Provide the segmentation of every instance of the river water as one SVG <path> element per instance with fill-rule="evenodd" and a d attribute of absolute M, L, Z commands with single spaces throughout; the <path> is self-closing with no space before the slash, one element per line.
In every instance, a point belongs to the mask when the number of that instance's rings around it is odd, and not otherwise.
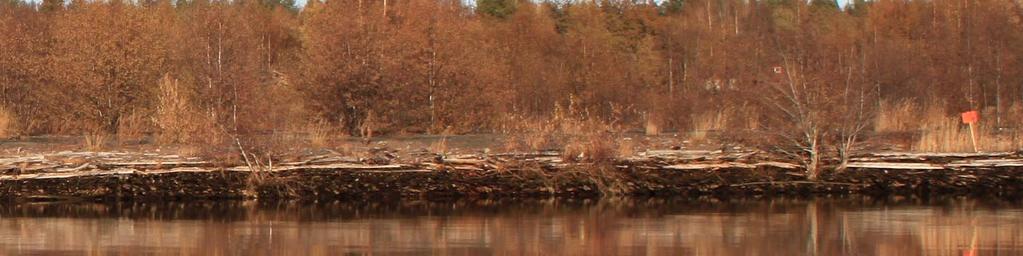
<path fill-rule="evenodd" d="M 855 198 L 717 200 L 713 199 L 646 199 L 562 200 L 484 200 L 441 202 L 405 201 L 381 199 L 352 202 L 269 202 L 245 201 L 175 203 L 0 203 L 0 255 L 1023 255 L 1023 204 L 955 198 L 925 200 L 900 198 Z"/>

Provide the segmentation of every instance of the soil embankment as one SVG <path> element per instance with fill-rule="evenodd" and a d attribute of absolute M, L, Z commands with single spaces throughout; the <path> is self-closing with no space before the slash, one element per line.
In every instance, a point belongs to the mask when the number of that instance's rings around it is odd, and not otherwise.
<path fill-rule="evenodd" d="M 638 156 L 599 163 L 565 162 L 558 152 L 542 152 L 526 154 L 510 154 L 426 156 L 412 160 L 389 159 L 386 151 L 373 158 L 357 158 L 338 155 L 315 155 L 297 161 L 258 166 L 220 167 L 200 159 L 156 154 L 96 152 L 65 152 L 36 155 L 0 157 L 0 198 L 19 200 L 172 200 L 236 198 L 333 200 L 337 199 L 395 197 L 409 198 L 496 197 L 596 197 L 607 194 L 642 196 L 687 196 L 710 195 L 718 196 L 844 194 L 895 195 L 976 195 L 990 197 L 1017 198 L 1023 194 L 1023 156 L 1017 153 L 963 154 L 919 154 L 897 153 L 863 155 L 854 159 L 843 172 L 827 171 L 814 181 L 808 180 L 798 165 L 761 157 L 757 152 L 736 152 L 664 150 L 644 152 Z"/>

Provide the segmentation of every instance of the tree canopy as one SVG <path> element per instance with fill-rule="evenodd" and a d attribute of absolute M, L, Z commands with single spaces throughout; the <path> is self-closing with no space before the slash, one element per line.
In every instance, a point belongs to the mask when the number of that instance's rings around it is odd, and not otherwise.
<path fill-rule="evenodd" d="M 147 116 L 158 111 L 161 78 L 170 77 L 189 94 L 193 109 L 227 131 L 256 133 L 285 129 L 308 120 L 331 124 L 353 134 L 371 122 L 383 132 L 499 132 L 513 118 L 548 118 L 568 112 L 636 128 L 654 119 L 667 129 L 691 130 L 706 113 L 730 112 L 734 120 L 767 120 L 757 106 L 770 86 L 779 82 L 778 69 L 787 64 L 804 75 L 806 84 L 830 88 L 869 88 L 872 102 L 911 102 L 940 105 L 949 113 L 971 109 L 993 109 L 1000 115 L 1023 106 L 1023 26 L 1020 5 L 1014 1 L 854 1 L 842 9 L 832 0 L 798 1 L 673 0 L 656 2 L 615 0 L 547 2 L 504 0 L 478 0 L 473 7 L 453 0 L 315 0 L 299 11 L 291 0 L 251 1 L 189 0 L 146 2 L 45 0 L 39 4 L 9 2 L 0 6 L 0 106 L 14 113 L 20 132 L 27 134 L 73 134 L 91 131 L 117 132 L 130 117 Z M 728 122 L 727 126 L 750 127 Z"/>

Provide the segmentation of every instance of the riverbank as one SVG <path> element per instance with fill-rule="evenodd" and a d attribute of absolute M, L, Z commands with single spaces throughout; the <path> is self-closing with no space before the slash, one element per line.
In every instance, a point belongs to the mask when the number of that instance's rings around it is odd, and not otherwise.
<path fill-rule="evenodd" d="M 291 162 L 225 167 L 196 158 L 148 153 L 104 152 L 67 152 L 22 156 L 0 157 L 0 197 L 10 200 L 142 200 L 255 199 L 292 199 L 315 200 L 364 199 L 387 197 L 419 199 L 523 197 L 528 198 L 558 197 L 575 198 L 592 198 L 607 195 L 638 196 L 695 196 L 710 195 L 723 197 L 761 195 L 903 195 L 926 196 L 970 195 L 987 197 L 1018 198 L 1023 195 L 1023 157 L 1019 153 L 941 154 L 884 153 L 863 155 L 853 159 L 845 171 L 826 171 L 816 180 L 809 180 L 799 165 L 767 157 L 756 151 L 649 150 L 630 157 L 598 162 L 567 161 L 560 152 L 445 155 L 424 154 L 412 159 L 393 159 L 388 151 L 376 152 L 374 157 L 358 158 L 334 154 L 311 155 Z"/>

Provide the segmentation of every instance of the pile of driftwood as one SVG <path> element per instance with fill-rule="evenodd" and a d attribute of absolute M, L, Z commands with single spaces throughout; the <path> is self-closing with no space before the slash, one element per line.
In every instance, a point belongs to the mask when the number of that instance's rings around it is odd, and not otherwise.
<path fill-rule="evenodd" d="M 310 171 L 322 170 L 335 171 L 376 172 L 483 171 L 526 165 L 543 167 L 548 170 L 566 169 L 587 163 L 576 161 L 567 161 L 559 151 L 547 151 L 527 153 L 471 154 L 445 155 L 426 153 L 415 154 L 414 158 L 404 161 L 397 158 L 396 154 L 385 152 L 374 156 L 361 158 L 330 152 L 323 154 L 305 156 L 301 160 L 276 163 L 270 162 L 261 163 L 257 169 L 247 164 L 223 168 L 197 157 L 186 157 L 169 154 L 121 152 L 65 152 L 19 156 L 0 156 L 0 180 L 46 179 L 134 173 L 217 172 L 225 171 L 238 172 L 264 171 L 277 172 L 301 170 Z M 732 152 L 693 150 L 658 150 L 644 152 L 637 156 L 615 160 L 617 166 L 639 166 L 650 169 L 683 170 L 708 170 L 726 168 L 755 169 L 762 166 L 769 166 L 788 169 L 797 169 L 797 165 L 774 161 L 752 162 L 755 151 Z"/>
<path fill-rule="evenodd" d="M 369 157 L 355 157 L 332 153 L 305 156 L 292 161 L 272 162 L 225 167 L 197 158 L 166 154 L 121 152 L 61 152 L 42 154 L 0 156 L 0 198 L 171 198 L 260 197 L 327 198 L 389 194 L 405 196 L 531 196 L 535 195 L 592 196 L 611 193 L 645 195 L 806 193 L 981 193 L 1002 196 L 1015 196 L 1023 192 L 1020 171 L 1023 164 L 1023 155 L 1008 152 L 964 154 L 929 153 L 875 153 L 852 158 L 844 172 L 827 172 L 817 180 L 807 180 L 799 164 L 770 158 L 757 151 L 736 149 L 729 151 L 671 150 L 650 150 L 637 155 L 598 163 L 579 161 L 555 151 L 524 153 L 442 155 L 424 152 L 404 158 L 386 150 L 377 150 Z"/>

